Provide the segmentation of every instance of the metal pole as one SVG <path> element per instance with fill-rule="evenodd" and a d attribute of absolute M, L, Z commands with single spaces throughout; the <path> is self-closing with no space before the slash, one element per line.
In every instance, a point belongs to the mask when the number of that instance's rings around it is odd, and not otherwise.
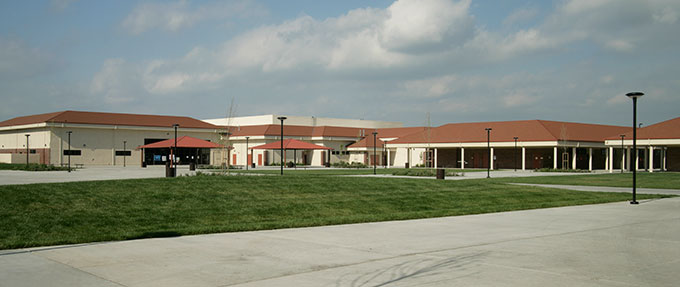
<path fill-rule="evenodd" d="M 247 171 L 249 167 L 248 156 L 248 145 L 249 137 L 245 137 L 246 139 L 246 169 Z"/>
<path fill-rule="evenodd" d="M 637 122 L 637 111 L 636 107 L 637 103 L 637 98 L 645 94 L 639 92 L 632 92 L 627 94 L 628 97 L 632 98 L 633 102 L 633 149 L 637 155 L 636 139 L 637 135 L 636 136 Z M 633 196 L 632 200 L 629 204 L 639 204 L 636 200 L 636 172 L 637 168 L 633 168 Z M 639 157 L 635 156 L 636 164 Z"/>
<path fill-rule="evenodd" d="M 621 173 L 625 172 L 624 171 L 624 156 L 625 152 L 624 147 L 624 139 L 625 135 L 621 134 L 623 135 L 620 135 L 621 139 L 621 151 L 622 155 L 621 166 Z"/>
<path fill-rule="evenodd" d="M 283 155 L 284 157 L 283 139 L 284 133 L 283 135 L 283 130 L 284 120 L 288 118 L 286 117 L 278 117 L 277 120 L 278 118 L 281 122 L 281 137 L 280 141 L 281 145 L 281 151 L 280 149 L 281 155 L 280 153 L 281 163 L 280 170 L 280 174 L 283 175 L 283 170 L 284 160 Z"/>
<path fill-rule="evenodd" d="M 172 177 L 176 177 L 177 172 L 176 168 L 175 159 L 177 152 L 177 130 L 179 126 L 179 124 L 175 124 L 173 125 L 174 129 L 174 148 L 172 153 L 172 157 L 171 162 L 172 160 L 173 173 Z"/>
<path fill-rule="evenodd" d="M 124 162 L 124 167 L 126 167 L 126 141 L 124 141 L 123 157 L 125 158 L 123 158 Z"/>
<path fill-rule="evenodd" d="M 485 128 L 485 129 L 487 132 L 487 147 L 489 160 L 487 168 L 487 178 L 490 178 L 490 169 L 492 158 L 491 160 L 490 142 L 490 131 L 493 129 L 489 128 Z"/>
<path fill-rule="evenodd" d="M 517 143 L 518 137 L 514 137 L 514 145 L 515 143 L 514 150 L 514 170 L 516 173 L 517 169 Z"/>
<path fill-rule="evenodd" d="M 71 155 L 71 135 L 72 131 L 68 131 L 68 146 L 69 144 L 68 151 L 68 170 L 69 174 L 71 171 L 71 167 L 70 169 L 71 164 L 69 163 L 71 163 L 70 159 Z"/>
<path fill-rule="evenodd" d="M 29 145 L 29 140 L 30 134 L 25 134 L 26 138 L 26 165 L 28 169 L 29 163 L 29 156 L 30 152 Z"/>
<path fill-rule="evenodd" d="M 374 145 L 373 152 L 374 150 L 373 157 L 373 161 L 374 169 L 373 171 L 375 176 L 376 174 L 376 148 L 377 142 L 376 140 L 377 132 L 373 132 L 374 140 Z"/>

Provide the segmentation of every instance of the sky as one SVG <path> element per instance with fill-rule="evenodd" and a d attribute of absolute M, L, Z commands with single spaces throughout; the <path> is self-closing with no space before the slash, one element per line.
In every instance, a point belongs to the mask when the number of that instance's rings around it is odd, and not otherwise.
<path fill-rule="evenodd" d="M 44 1 L 0 1 L 0 121 L 19 116 L 69 110 L 191 116 L 199 119 L 270 114 L 398 121 L 407 126 L 441 125 L 446 123 L 537 119 L 620 125 L 632 125 L 632 102 L 624 94 L 639 90 L 646 94 L 638 100 L 638 122 L 648 125 L 680 116 L 680 1 L 674 0 L 484 0 L 373 0 L 315 1 L 311 0 L 159 1 L 100 1 L 48 0 Z"/>

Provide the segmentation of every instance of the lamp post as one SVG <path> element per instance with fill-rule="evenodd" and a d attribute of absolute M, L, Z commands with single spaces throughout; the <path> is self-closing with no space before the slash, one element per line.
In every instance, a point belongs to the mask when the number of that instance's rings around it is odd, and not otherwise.
<path fill-rule="evenodd" d="M 249 138 L 248 136 L 244 137 L 246 138 L 246 169 L 247 171 L 249 167 L 248 156 L 248 144 Z"/>
<path fill-rule="evenodd" d="M 172 177 L 175 177 L 176 175 L 176 169 L 175 158 L 177 151 L 177 130 L 179 126 L 179 124 L 173 124 L 174 132 L 174 148 L 172 153 L 172 160 L 171 158 L 173 170 L 172 173 Z"/>
<path fill-rule="evenodd" d="M 67 132 L 68 136 L 68 171 L 70 174 L 71 170 L 70 166 L 71 160 L 70 162 L 71 152 L 71 137 L 72 131 L 69 131 Z"/>
<path fill-rule="evenodd" d="M 123 153 L 124 167 L 126 167 L 126 141 L 123 141 L 124 145 Z"/>
<path fill-rule="evenodd" d="M 29 156 L 30 152 L 29 145 L 29 140 L 30 134 L 25 134 L 26 138 L 26 165 L 28 169 L 29 163 Z"/>
<path fill-rule="evenodd" d="M 517 143 L 518 137 L 513 137 L 514 141 L 514 170 L 516 173 L 517 169 Z"/>
<path fill-rule="evenodd" d="M 630 92 L 625 95 L 633 100 L 633 150 L 635 151 L 635 155 L 638 153 L 636 145 L 636 141 L 637 119 L 636 112 L 637 114 L 637 99 L 645 94 L 641 92 Z M 632 168 L 633 170 L 633 196 L 632 200 L 629 204 L 639 204 L 636 200 L 636 168 Z M 638 160 L 637 155 L 635 157 L 636 161 Z"/>
<path fill-rule="evenodd" d="M 376 148 L 377 144 L 376 137 L 378 133 L 374 131 L 374 132 L 372 133 L 374 138 L 373 159 L 373 163 L 374 169 L 373 171 L 375 176 L 376 174 Z"/>
<path fill-rule="evenodd" d="M 490 168 L 492 160 L 491 156 L 490 145 L 490 131 L 493 129 L 491 128 L 485 128 L 485 129 L 487 132 L 487 147 L 489 160 L 487 168 L 487 178 L 490 178 Z"/>
<path fill-rule="evenodd" d="M 621 151 L 622 155 L 621 166 L 621 173 L 623 173 L 624 167 L 624 156 L 625 152 L 624 147 L 624 139 L 625 135 L 623 134 L 620 135 L 621 139 Z"/>
<path fill-rule="evenodd" d="M 284 153 L 283 143 L 283 139 L 284 133 L 283 135 L 284 120 L 288 118 L 287 117 L 281 116 L 282 117 L 277 117 L 281 122 L 281 152 L 281 161 L 280 174 L 283 175 L 284 157 L 283 159 Z"/>

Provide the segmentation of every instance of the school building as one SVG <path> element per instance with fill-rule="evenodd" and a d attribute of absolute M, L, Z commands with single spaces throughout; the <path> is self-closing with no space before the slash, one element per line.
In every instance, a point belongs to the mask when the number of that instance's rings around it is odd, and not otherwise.
<path fill-rule="evenodd" d="M 638 153 L 632 151 L 632 127 L 540 120 L 456 123 L 433 127 L 405 127 L 399 122 L 293 116 L 286 116 L 283 122 L 283 138 L 297 140 L 324 148 L 286 150 L 253 148 L 281 140 L 281 115 L 267 115 L 199 120 L 190 117 L 71 111 L 19 117 L 0 122 L 0 162 L 25 163 L 28 155 L 29 162 L 60 165 L 66 164 L 68 159 L 75 165 L 143 165 L 163 164 L 170 159 L 170 150 L 166 148 L 138 148 L 173 138 L 186 136 L 218 144 L 220 148 L 182 147 L 173 155 L 179 164 L 195 163 L 208 165 L 259 166 L 277 164 L 283 161 L 313 166 L 323 166 L 342 161 L 394 167 L 428 167 L 514 169 L 522 170 L 542 168 L 596 170 L 630 170 L 631 166 L 650 171 L 680 170 L 680 117 L 638 129 Z"/>

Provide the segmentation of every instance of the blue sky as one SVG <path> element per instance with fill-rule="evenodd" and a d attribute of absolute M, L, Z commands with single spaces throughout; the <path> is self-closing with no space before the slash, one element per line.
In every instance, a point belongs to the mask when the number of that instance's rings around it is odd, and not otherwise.
<path fill-rule="evenodd" d="M 639 102 L 639 121 L 649 124 L 680 116 L 680 55 L 680 0 L 568 0 L 540 1 L 409 0 L 389 1 L 256 1 L 90 1 L 56 0 L 52 1 L 1 1 L 0 15 L 0 120 L 25 115 L 67 110 L 77 110 L 182 115 L 203 118 L 225 117 L 233 98 L 233 115 L 282 114 L 401 121 L 410 126 L 426 124 L 428 113 L 433 125 L 457 122 L 539 119 L 624 125 L 631 123 L 631 103 L 624 93 L 637 90 L 647 93 Z"/>

